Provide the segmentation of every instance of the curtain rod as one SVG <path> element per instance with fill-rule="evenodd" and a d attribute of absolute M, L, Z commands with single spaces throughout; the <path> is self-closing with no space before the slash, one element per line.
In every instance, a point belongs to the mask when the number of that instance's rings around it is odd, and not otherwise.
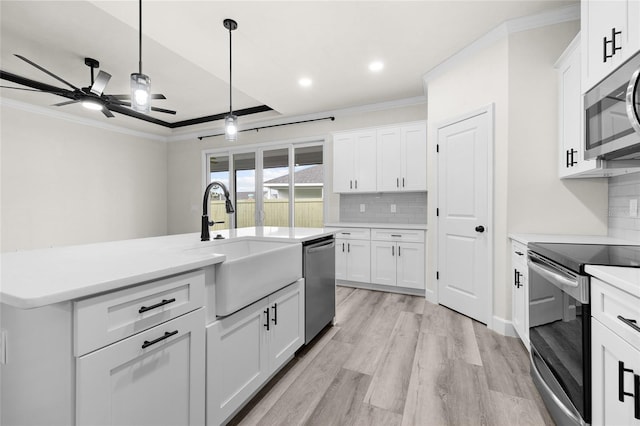
<path fill-rule="evenodd" d="M 327 117 L 314 119 L 303 120 L 294 122 L 284 123 L 271 125 L 252 128 L 248 129 L 238 130 L 238 132 L 242 132 L 251 131 L 255 130 L 256 132 L 262 129 L 291 125 L 318 121 L 325 120 L 329 120 L 334 121 L 336 117 L 332 116 Z M 198 139 L 201 140 L 205 138 L 220 136 L 226 135 L 225 132 L 221 133 L 203 136 L 198 136 Z"/>

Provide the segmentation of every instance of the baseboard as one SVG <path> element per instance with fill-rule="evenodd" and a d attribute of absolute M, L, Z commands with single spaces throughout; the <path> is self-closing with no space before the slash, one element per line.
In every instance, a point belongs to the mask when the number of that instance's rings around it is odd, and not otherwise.
<path fill-rule="evenodd" d="M 404 294 L 416 296 L 425 296 L 425 291 L 423 290 L 408 288 L 404 287 L 400 287 L 381 285 L 370 283 L 360 282 L 341 280 L 336 280 L 336 285 L 340 286 L 358 288 L 370 290 L 387 292 L 394 293 Z"/>
<path fill-rule="evenodd" d="M 426 301 L 427 301 L 434 304 L 438 304 L 438 302 L 437 293 L 433 290 L 427 288 L 426 290 L 425 288 L 425 297 Z"/>
<path fill-rule="evenodd" d="M 513 326 L 512 322 L 496 316 L 494 315 L 491 322 L 489 328 L 494 331 L 502 335 L 510 337 L 518 337 L 518 336 Z"/>

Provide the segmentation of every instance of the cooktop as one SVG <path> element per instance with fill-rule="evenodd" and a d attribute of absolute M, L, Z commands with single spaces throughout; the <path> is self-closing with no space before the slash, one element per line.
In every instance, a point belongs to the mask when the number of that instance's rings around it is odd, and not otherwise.
<path fill-rule="evenodd" d="M 584 265 L 601 265 L 610 266 L 633 267 L 640 268 L 640 246 L 628 245 L 584 244 L 554 243 L 529 243 L 528 248 L 533 251 L 551 260 L 577 272 L 584 273 Z"/>

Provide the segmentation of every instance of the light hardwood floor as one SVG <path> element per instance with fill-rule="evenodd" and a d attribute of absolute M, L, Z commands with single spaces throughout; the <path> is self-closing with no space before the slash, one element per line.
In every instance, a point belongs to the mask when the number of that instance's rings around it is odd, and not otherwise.
<path fill-rule="evenodd" d="M 462 425 L 554 425 L 530 377 L 527 351 L 518 339 L 501 336 L 483 325 L 444 307 L 432 304 L 419 297 L 343 287 L 337 287 L 336 299 L 337 309 L 335 326 L 328 328 L 308 346 L 303 348 L 287 366 L 275 376 L 229 424 L 234 425 L 350 425 L 367 426 Z"/>

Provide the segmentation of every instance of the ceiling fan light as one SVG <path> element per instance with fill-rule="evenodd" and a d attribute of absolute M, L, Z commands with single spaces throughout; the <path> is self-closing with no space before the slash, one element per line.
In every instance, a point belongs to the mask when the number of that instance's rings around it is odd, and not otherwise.
<path fill-rule="evenodd" d="M 104 106 L 100 103 L 96 101 L 92 100 L 85 100 L 81 102 L 82 106 L 88 109 L 93 110 L 102 110 Z"/>
<path fill-rule="evenodd" d="M 232 114 L 228 114 L 225 119 L 225 140 L 230 141 L 236 141 L 237 139 L 238 128 L 237 127 L 237 116 Z"/>
<path fill-rule="evenodd" d="M 131 84 L 131 90 L 132 108 L 136 111 L 146 113 L 150 113 L 150 100 L 151 96 L 150 79 L 147 75 L 140 73 L 132 73 L 130 82 Z"/>

